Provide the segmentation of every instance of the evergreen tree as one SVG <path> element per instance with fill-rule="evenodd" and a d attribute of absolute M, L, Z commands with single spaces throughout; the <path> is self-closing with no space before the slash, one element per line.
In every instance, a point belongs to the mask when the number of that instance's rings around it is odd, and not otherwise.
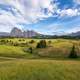
<path fill-rule="evenodd" d="M 31 44 L 35 42 L 36 41 L 32 40 L 28 43 L 32 43 Z"/>
<path fill-rule="evenodd" d="M 33 53 L 33 51 L 32 47 L 29 47 L 28 51 L 29 53 Z"/>
<path fill-rule="evenodd" d="M 41 40 L 39 43 L 38 42 L 36 47 L 39 48 L 46 48 L 47 47 L 46 42 L 45 40 Z"/>
<path fill-rule="evenodd" d="M 78 56 L 75 49 L 75 48 L 74 44 L 73 46 L 70 53 L 69 58 L 77 58 Z"/>

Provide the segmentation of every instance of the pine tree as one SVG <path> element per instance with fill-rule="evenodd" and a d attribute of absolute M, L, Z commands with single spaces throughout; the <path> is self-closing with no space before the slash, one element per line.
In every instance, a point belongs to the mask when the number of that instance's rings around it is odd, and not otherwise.
<path fill-rule="evenodd" d="M 32 47 L 29 47 L 28 51 L 29 53 L 33 53 L 33 51 Z"/>
<path fill-rule="evenodd" d="M 41 40 L 39 43 L 38 42 L 36 47 L 39 48 L 46 48 L 47 47 L 46 42 L 45 40 Z"/>
<path fill-rule="evenodd" d="M 75 45 L 73 45 L 70 53 L 69 58 L 77 58 L 78 57 L 77 53 L 75 49 Z"/>

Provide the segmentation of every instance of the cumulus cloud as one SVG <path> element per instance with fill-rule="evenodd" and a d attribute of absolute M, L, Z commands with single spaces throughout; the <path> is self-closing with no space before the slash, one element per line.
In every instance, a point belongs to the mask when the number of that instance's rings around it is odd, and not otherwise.
<path fill-rule="evenodd" d="M 75 28 L 75 26 L 71 28 L 67 30 L 66 29 L 66 33 L 74 33 L 80 31 L 80 26 L 76 26 Z"/>
<path fill-rule="evenodd" d="M 42 18 L 46 18 L 51 16 L 51 13 L 54 13 L 57 8 L 57 6 L 54 2 L 54 4 L 52 4 L 53 0 L 10 0 L 12 1 L 8 0 L 4 0 L 0 2 L 1 3 L 5 2 L 4 3 L 5 5 L 8 4 L 6 5 L 11 5 L 13 10 L 16 10 L 18 14 L 19 13 L 21 15 L 27 20 L 31 22 L 32 21 L 33 22 Z"/>
<path fill-rule="evenodd" d="M 75 3 L 80 5 L 80 0 L 73 0 Z"/>
<path fill-rule="evenodd" d="M 79 10 L 77 9 L 68 9 L 60 10 L 61 9 L 57 10 L 57 13 L 61 16 L 59 17 L 69 16 L 67 17 L 79 16 L 80 14 Z"/>
<path fill-rule="evenodd" d="M 53 16 L 57 17 L 61 17 L 61 18 L 65 16 L 69 17 L 76 16 L 80 15 L 80 10 L 75 8 L 76 9 L 70 9 L 72 8 L 66 9 L 59 9 L 59 5 L 58 7 L 59 2 L 56 1 L 58 0 L 0 0 L 0 29 L 1 27 L 0 31 L 9 31 L 14 27 L 20 27 L 21 29 L 21 26 L 17 24 L 28 24 L 35 23 L 39 21 L 50 17 L 55 17 Z M 75 0 L 73 1 L 79 4 L 80 0 Z"/>
<path fill-rule="evenodd" d="M 23 23 L 27 24 L 37 22 L 40 20 L 50 17 L 54 14 L 57 8 L 57 4 L 52 1 L 54 0 L 0 0 L 0 23 L 5 23 L 5 24 L 14 26 L 15 27 L 16 27 L 18 23 Z M 2 26 L 1 24 L 0 28 Z M 8 27 L 6 25 L 4 26 Z"/>
<path fill-rule="evenodd" d="M 21 15 L 15 12 L 15 9 L 14 11 L 15 15 L 14 16 L 10 11 L 6 11 L 2 9 L 0 9 L 0 31 L 10 31 L 13 27 L 17 27 L 17 24 L 20 23 L 27 23 L 29 22 L 25 20 Z M 17 17 L 16 15 L 17 14 Z"/>

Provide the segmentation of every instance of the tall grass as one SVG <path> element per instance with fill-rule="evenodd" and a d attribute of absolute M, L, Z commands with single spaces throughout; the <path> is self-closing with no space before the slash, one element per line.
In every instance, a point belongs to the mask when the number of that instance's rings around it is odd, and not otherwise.
<path fill-rule="evenodd" d="M 80 80 L 80 61 L 62 61 L 50 60 L 52 61 L 48 60 L 13 60 L 15 61 L 1 62 L 0 65 L 0 80 Z"/>

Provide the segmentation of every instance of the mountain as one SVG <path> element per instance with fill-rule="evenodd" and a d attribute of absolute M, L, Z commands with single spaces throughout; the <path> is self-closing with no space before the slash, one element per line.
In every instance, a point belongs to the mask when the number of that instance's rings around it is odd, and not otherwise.
<path fill-rule="evenodd" d="M 0 32 L 0 37 L 6 37 L 10 36 L 10 33 L 4 32 Z"/>
<path fill-rule="evenodd" d="M 23 31 L 15 27 L 11 30 L 10 35 L 12 37 L 23 37 L 28 38 L 33 37 L 38 35 L 40 34 L 32 30 Z"/>
<path fill-rule="evenodd" d="M 22 31 L 21 29 L 14 27 L 11 31 L 10 33 L 4 32 L 0 32 L 0 37 L 20 37 L 29 38 L 34 37 L 38 35 L 40 35 L 40 34 L 32 30 Z"/>
<path fill-rule="evenodd" d="M 23 32 L 19 29 L 15 27 L 11 30 L 10 35 L 12 37 L 23 37 Z"/>
<path fill-rule="evenodd" d="M 79 36 L 80 38 L 80 31 L 77 32 L 69 34 L 71 36 Z"/>
<path fill-rule="evenodd" d="M 38 35 L 40 34 L 32 30 L 30 31 L 29 29 L 28 31 L 24 31 L 23 34 L 24 37 L 33 37 Z"/>
<path fill-rule="evenodd" d="M 61 36 L 65 37 L 63 36 L 72 37 L 80 37 L 80 31 L 73 33 L 67 34 L 69 35 L 63 35 L 59 36 L 55 35 L 57 36 L 53 35 L 44 35 L 36 32 L 32 30 L 30 30 L 22 31 L 21 29 L 14 27 L 11 31 L 10 33 L 4 32 L 0 32 L 0 37 L 18 37 L 31 38 L 31 37 L 38 38 L 52 38 L 63 37 Z"/>

